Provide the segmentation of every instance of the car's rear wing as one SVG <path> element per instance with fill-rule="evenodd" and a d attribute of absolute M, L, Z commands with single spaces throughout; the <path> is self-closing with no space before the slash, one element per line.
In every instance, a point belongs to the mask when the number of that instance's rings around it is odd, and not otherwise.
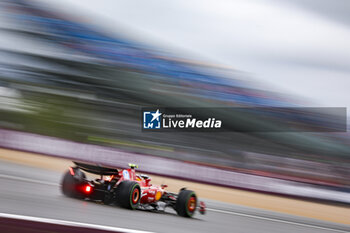
<path fill-rule="evenodd" d="M 87 172 L 100 175 L 114 175 L 119 173 L 118 169 L 112 168 L 107 167 L 98 165 L 96 164 L 90 164 L 79 162 L 73 161 L 74 164 L 79 168 Z"/>

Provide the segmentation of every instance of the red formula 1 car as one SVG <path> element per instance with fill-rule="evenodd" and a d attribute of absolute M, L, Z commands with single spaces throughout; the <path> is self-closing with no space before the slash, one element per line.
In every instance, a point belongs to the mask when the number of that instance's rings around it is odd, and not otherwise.
<path fill-rule="evenodd" d="M 200 201 L 198 206 L 198 199 L 194 191 L 188 190 L 184 188 L 178 193 L 169 192 L 165 189 L 167 185 L 156 186 L 150 183 L 151 180 L 149 176 L 141 174 L 136 174 L 135 169 L 138 165 L 129 164 L 130 169 L 117 169 L 88 164 L 74 161 L 75 167 L 69 167 L 69 171 L 66 172 L 62 180 L 61 187 L 63 194 L 69 197 L 91 200 L 111 205 L 116 204 L 122 207 L 130 209 L 137 209 L 164 211 L 166 207 L 171 207 L 176 211 L 178 215 L 186 217 L 192 217 L 197 208 L 201 214 L 205 214 L 205 204 Z M 89 181 L 83 171 L 99 175 L 99 178 Z"/>

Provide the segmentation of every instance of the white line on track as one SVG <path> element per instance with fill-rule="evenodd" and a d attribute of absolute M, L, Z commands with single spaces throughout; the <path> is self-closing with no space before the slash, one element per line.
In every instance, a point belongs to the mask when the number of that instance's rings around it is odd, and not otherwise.
<path fill-rule="evenodd" d="M 94 224 L 85 223 L 69 221 L 53 219 L 37 217 L 28 216 L 11 214 L 4 213 L 0 213 L 0 217 L 5 218 L 21 220 L 32 221 L 36 222 L 53 224 L 60 225 L 75 227 L 81 227 L 94 229 L 98 230 L 102 230 L 115 232 L 132 233 L 151 233 L 153 232 L 137 230 L 132 229 L 115 227 L 98 225 Z"/>
<path fill-rule="evenodd" d="M 265 217 L 254 215 L 241 213 L 232 211 L 228 211 L 215 209 L 207 208 L 208 211 L 211 211 L 221 213 L 234 215 L 239 216 L 246 217 L 263 220 L 274 222 L 282 223 L 287 224 L 299 226 L 312 228 L 317 229 L 330 231 L 344 233 L 349 233 L 349 231 L 344 230 L 340 230 L 332 228 L 318 226 L 316 225 L 301 223 L 291 221 L 283 220 L 272 218 Z"/>
<path fill-rule="evenodd" d="M 312 228 L 316 229 L 325 230 L 342 233 L 349 233 L 350 231 L 340 230 L 332 228 L 324 227 L 319 226 L 310 224 L 294 222 L 292 221 L 282 220 L 274 218 L 271 218 L 254 215 L 241 213 L 232 211 L 228 211 L 216 209 L 207 208 L 208 211 L 216 212 L 221 213 L 234 215 L 239 216 L 246 217 L 263 220 L 287 224 L 299 226 Z M 27 178 L 21 177 L 2 174 L 0 174 L 0 178 L 5 178 L 23 181 L 41 184 L 55 186 L 59 186 L 59 184 L 53 182 L 49 182 L 43 181 Z M 141 231 L 133 231 L 135 232 L 143 232 Z M 58 220 L 56 221 L 60 221 L 62 220 Z M 1 212 L 0 215 L 1 217 Z"/>
<path fill-rule="evenodd" d="M 50 182 L 38 180 L 22 177 L 8 175 L 2 174 L 0 174 L 0 178 L 2 178 L 16 180 L 24 181 L 34 183 L 48 185 L 55 186 L 59 186 L 59 184 L 52 182 Z"/>

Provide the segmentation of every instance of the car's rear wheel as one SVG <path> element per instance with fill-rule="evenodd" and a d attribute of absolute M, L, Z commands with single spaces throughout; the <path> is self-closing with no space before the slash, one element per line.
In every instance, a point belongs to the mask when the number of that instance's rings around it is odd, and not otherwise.
<path fill-rule="evenodd" d="M 139 205 L 141 197 L 141 190 L 140 186 L 137 182 L 133 181 L 122 181 L 118 186 L 116 190 L 116 203 L 120 205 L 121 207 L 129 209 L 136 209 Z"/>
<path fill-rule="evenodd" d="M 84 196 L 82 192 L 81 191 L 82 188 L 85 183 L 84 181 L 85 177 L 85 174 L 80 171 L 73 175 L 72 175 L 70 171 L 67 171 L 64 176 L 61 183 L 61 189 L 64 195 L 74 198 L 83 198 Z"/>
<path fill-rule="evenodd" d="M 185 217 L 192 217 L 196 209 L 197 205 L 197 197 L 194 191 L 188 190 L 181 190 L 176 201 L 175 209 L 178 215 Z"/>

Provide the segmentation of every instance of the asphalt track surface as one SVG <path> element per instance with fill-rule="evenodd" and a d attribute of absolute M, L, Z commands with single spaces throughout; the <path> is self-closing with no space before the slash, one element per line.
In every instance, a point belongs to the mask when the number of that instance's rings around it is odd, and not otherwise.
<path fill-rule="evenodd" d="M 241 206 L 206 200 L 208 210 L 206 215 L 196 214 L 193 219 L 180 217 L 170 208 L 164 213 L 160 213 L 138 210 L 134 211 L 112 206 L 108 206 L 92 202 L 67 198 L 61 194 L 59 184 L 62 174 L 53 171 L 6 162 L 0 160 L 0 214 L 11 214 L 23 216 L 48 219 L 54 221 L 68 221 L 77 224 L 87 224 L 108 227 L 115 227 L 126 231 L 138 230 L 152 232 L 203 232 L 272 233 L 278 232 L 289 233 L 298 233 L 350 232 L 350 226 L 294 216 Z"/>

